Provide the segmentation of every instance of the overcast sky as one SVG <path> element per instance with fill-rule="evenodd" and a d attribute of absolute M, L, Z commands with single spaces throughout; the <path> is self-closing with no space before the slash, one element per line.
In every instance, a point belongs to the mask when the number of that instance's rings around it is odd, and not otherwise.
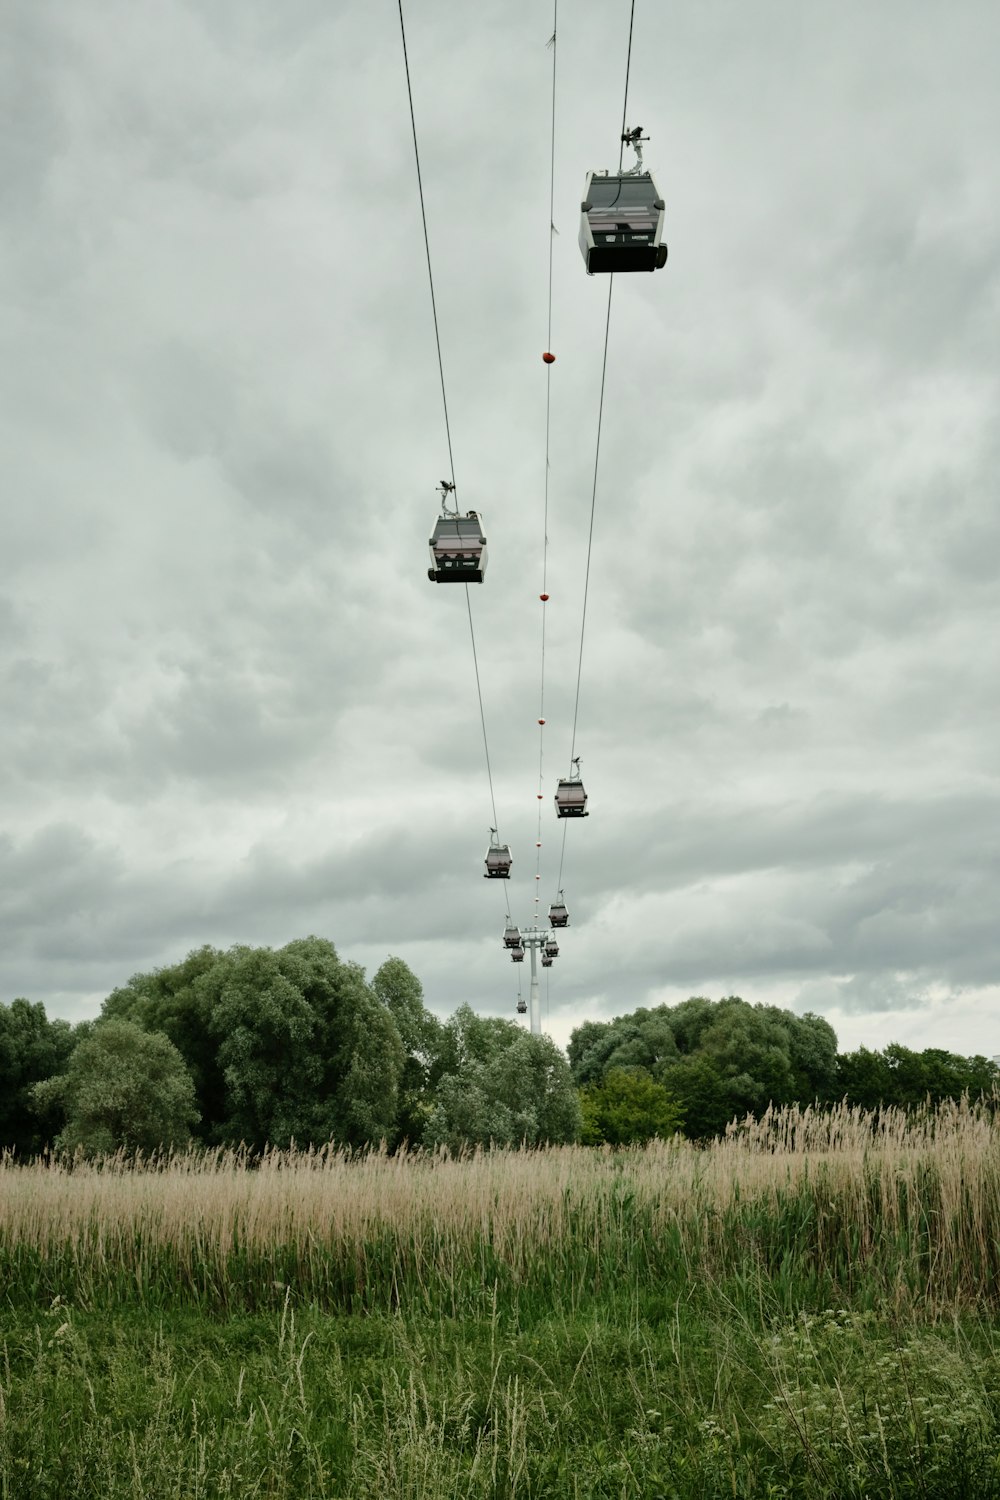
<path fill-rule="evenodd" d="M 439 1015 L 461 1003 L 513 1017 L 518 973 L 500 947 L 505 890 L 482 878 L 491 813 L 464 589 L 429 584 L 426 547 L 448 466 L 396 1 L 10 0 L 0 10 L 0 450 L 0 1000 L 23 994 L 72 1021 L 95 1014 L 111 987 L 203 944 L 275 944 L 315 932 L 373 971 L 389 952 L 408 960 Z M 827 1015 L 845 1048 L 890 1042 L 1000 1054 L 1000 539 L 998 401 L 1000 286 L 1000 10 L 992 0 L 637 3 L 628 108 L 666 202 L 667 268 L 615 282 L 577 741 L 592 816 L 567 828 L 564 886 L 571 917 L 542 1007 L 559 1043 L 581 1021 L 695 994 L 741 996 Z M 471 596 L 500 830 L 515 855 L 510 910 L 523 925 L 534 912 L 545 404 L 552 6 L 533 0 L 407 0 L 405 14 L 459 496 L 486 519 L 488 578 Z M 542 909 L 555 893 L 561 838 L 550 796 L 568 769 L 608 281 L 586 275 L 576 241 L 585 171 L 617 164 L 630 0 L 562 0 L 557 47 L 552 405 L 542 871 Z"/>

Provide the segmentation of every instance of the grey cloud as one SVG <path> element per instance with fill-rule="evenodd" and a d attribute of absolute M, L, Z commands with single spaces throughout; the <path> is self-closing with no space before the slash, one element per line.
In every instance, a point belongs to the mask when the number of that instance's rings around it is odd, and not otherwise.
<path fill-rule="evenodd" d="M 907 980 L 890 972 L 876 975 L 853 976 L 849 978 L 829 978 L 807 981 L 798 992 L 796 1008 L 822 1014 L 837 1011 L 856 1016 L 927 1009 L 931 1001 L 925 984 Z"/>
<path fill-rule="evenodd" d="M 547 377 L 549 38 L 529 5 L 487 0 L 471 30 L 440 0 L 407 18 L 459 497 L 485 514 L 491 567 L 472 604 L 498 818 L 516 853 L 509 893 L 481 879 L 491 805 L 463 593 L 426 584 L 426 544 L 447 459 L 398 29 L 392 12 L 228 3 L 143 10 L 103 0 L 71 16 L 45 2 L 6 24 L 17 76 L 30 84 L 0 150 L 7 199 L 0 276 L 10 318 L 3 347 L 4 573 L 0 658 L 5 984 L 67 1011 L 199 943 L 275 942 L 315 929 L 367 964 L 397 950 L 416 967 L 435 1006 L 508 1007 L 518 978 L 498 948 L 506 894 L 522 922 L 534 906 L 545 392 L 551 389 L 542 893 L 553 896 L 562 842 L 549 799 L 570 754 L 607 286 L 582 275 L 574 224 L 585 169 L 614 159 L 626 43 L 618 17 L 591 3 L 560 23 L 552 371 Z M 845 1015 L 937 1010 L 961 986 L 995 986 L 997 679 L 996 217 L 994 11 L 977 3 L 964 20 L 893 4 L 848 7 L 809 26 L 777 4 L 750 22 L 719 6 L 639 17 L 630 98 L 668 198 L 668 269 L 615 285 L 578 732 L 593 816 L 567 833 L 564 879 L 574 921 L 550 980 L 553 1026 L 685 988 L 822 997 Z"/>
<path fill-rule="evenodd" d="M 52 13 L 44 4 L 35 7 L 7 10 L 3 24 L 3 46 L 0 50 L 0 98 L 3 102 L 2 194 L 0 201 L 6 224 L 13 230 L 30 224 L 30 217 L 39 211 L 49 165 L 69 137 L 69 124 L 58 107 L 54 95 L 54 83 L 65 60 L 59 36 L 51 27 Z"/>

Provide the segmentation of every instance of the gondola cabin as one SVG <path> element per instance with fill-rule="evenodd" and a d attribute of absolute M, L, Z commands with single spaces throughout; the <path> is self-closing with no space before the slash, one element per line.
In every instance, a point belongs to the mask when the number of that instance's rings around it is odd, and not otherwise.
<path fill-rule="evenodd" d="M 588 173 L 581 209 L 579 243 L 588 274 L 642 272 L 651 272 L 666 265 L 668 251 L 663 239 L 665 206 L 652 175 L 647 172 Z"/>
<path fill-rule="evenodd" d="M 518 1015 L 523 1015 L 527 1013 L 527 1005 L 523 998 L 519 998 L 517 1002 L 516 1008 Z"/>
<path fill-rule="evenodd" d="M 490 845 L 484 862 L 486 866 L 485 878 L 498 878 L 509 879 L 512 862 L 512 857 L 508 845 L 499 843 L 496 837 L 495 832 L 491 830 L 492 835 Z"/>
<path fill-rule="evenodd" d="M 586 808 L 587 796 L 579 772 L 578 765 L 574 762 L 574 771 L 571 777 L 559 780 L 554 800 L 558 818 L 576 817 L 584 817 L 589 815 Z"/>
<path fill-rule="evenodd" d="M 557 940 L 553 937 L 550 937 L 545 940 L 543 951 L 543 957 L 548 957 L 550 961 L 559 955 L 559 948 Z"/>
<path fill-rule="evenodd" d="M 506 948 L 515 948 L 521 946 L 521 936 L 517 925 L 509 925 L 505 928 L 503 942 Z"/>
<path fill-rule="evenodd" d="M 566 928 L 569 924 L 569 915 L 560 892 L 558 900 L 550 905 L 548 913 L 548 922 L 550 927 L 557 928 Z"/>
<path fill-rule="evenodd" d="M 519 963 L 524 961 L 525 957 L 525 948 L 519 944 L 511 950 L 511 956 L 512 962 Z"/>
<path fill-rule="evenodd" d="M 553 957 L 542 952 L 541 963 L 542 967 L 548 968 L 553 965 Z"/>
<path fill-rule="evenodd" d="M 429 579 L 437 583 L 482 583 L 486 568 L 487 547 L 480 517 L 474 510 L 464 515 L 444 514 L 439 517 L 429 542 L 431 565 L 428 570 Z"/>

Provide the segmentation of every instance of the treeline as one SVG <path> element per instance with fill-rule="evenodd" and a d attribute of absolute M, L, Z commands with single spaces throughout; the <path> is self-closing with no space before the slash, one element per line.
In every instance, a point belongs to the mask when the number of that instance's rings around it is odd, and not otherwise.
<path fill-rule="evenodd" d="M 774 1006 L 749 1004 L 735 995 L 716 1002 L 698 996 L 671 1007 L 642 1008 L 608 1022 L 586 1022 L 572 1033 L 568 1050 L 574 1080 L 582 1090 L 585 1141 L 590 1118 L 596 1110 L 598 1127 L 619 1099 L 617 1140 L 642 1139 L 640 1092 L 648 1110 L 671 1111 L 689 1138 L 708 1139 L 722 1133 L 731 1119 L 762 1115 L 769 1105 L 846 1103 L 872 1109 L 888 1107 L 917 1108 L 949 1099 L 992 1097 L 1000 1081 L 1000 1069 L 984 1056 L 965 1057 L 940 1049 L 912 1050 L 894 1043 L 879 1051 L 864 1048 L 838 1055 L 835 1031 L 825 1019 L 809 1013 L 801 1016 Z M 634 1115 L 639 1128 L 629 1135 L 629 1121 Z"/>
<path fill-rule="evenodd" d="M 695 1139 L 711 1139 L 734 1118 L 761 1114 L 771 1104 L 841 1101 L 873 1108 L 993 1093 L 1000 1071 L 984 1057 L 964 1058 L 935 1048 L 919 1053 L 897 1046 L 838 1055 L 835 1035 L 827 1021 L 733 998 L 640 1009 L 609 1022 L 586 1022 L 573 1032 L 566 1057 L 547 1037 L 534 1037 L 514 1021 L 478 1015 L 465 1005 L 443 1024 L 425 1006 L 420 981 L 400 958 L 389 958 L 369 982 L 360 966 L 343 962 L 330 942 L 310 936 L 277 950 L 246 947 L 197 949 L 181 963 L 136 976 L 105 999 L 98 1019 L 72 1027 L 23 998 L 0 1008 L 0 1147 L 26 1157 L 46 1150 L 151 1151 L 163 1145 L 307 1146 L 333 1140 L 353 1148 L 384 1142 L 436 1147 L 555 1142 L 628 1143 L 681 1131 Z"/>
<path fill-rule="evenodd" d="M 427 1146 L 576 1140 L 580 1130 L 580 1103 L 565 1056 L 548 1038 L 532 1036 L 512 1021 L 477 1015 L 465 1005 L 443 1024 L 424 1006 L 421 983 L 402 960 L 390 957 L 369 982 L 358 965 L 341 961 L 332 943 L 311 936 L 280 948 L 198 949 L 178 964 L 136 976 L 105 999 L 98 1019 L 75 1026 L 47 1019 L 43 1007 L 20 998 L 0 1010 L 0 1145 L 25 1156 L 45 1150 L 134 1151 L 187 1143 L 304 1146 L 333 1140 L 352 1147 L 403 1140 Z"/>

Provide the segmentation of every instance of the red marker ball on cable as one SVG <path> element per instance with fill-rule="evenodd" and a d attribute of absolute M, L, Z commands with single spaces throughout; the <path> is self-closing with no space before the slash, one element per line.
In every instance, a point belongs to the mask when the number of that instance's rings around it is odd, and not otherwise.
<path fill-rule="evenodd" d="M 547 602 L 550 597 L 548 593 L 542 593 L 538 596 L 542 602 Z"/>
<path fill-rule="evenodd" d="M 547 364 L 551 364 L 555 362 L 556 356 L 552 353 L 547 351 L 542 354 L 543 361 Z"/>

